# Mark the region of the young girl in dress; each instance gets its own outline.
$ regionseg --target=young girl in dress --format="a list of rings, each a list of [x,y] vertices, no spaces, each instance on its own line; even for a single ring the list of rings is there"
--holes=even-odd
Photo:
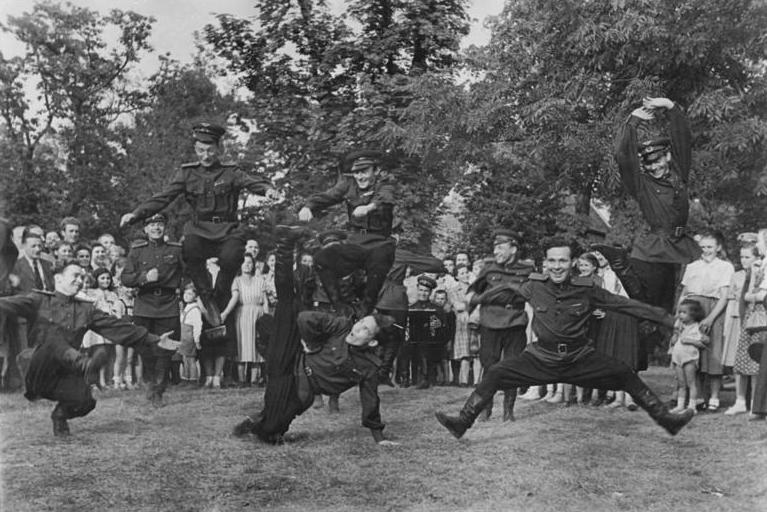
[[[723,372],[722,358],[724,341],[724,317],[723,313],[728,301],[728,292],[734,269],[732,264],[719,258],[718,254],[721,249],[719,237],[712,233],[704,233],[698,241],[702,253],[699,259],[687,265],[681,283],[683,287],[680,299],[694,299],[702,305],[706,316],[700,323],[701,331],[709,337],[710,343],[707,350],[702,354],[700,365],[700,373],[707,377],[709,385],[709,398],[706,409],[714,413],[720,406],[719,395]]]
[[[763,301],[767,287],[765,280],[765,271],[763,261],[758,258],[760,250],[764,250],[764,244],[762,240],[761,247],[749,246],[741,248],[741,263],[746,273],[741,296],[743,308],[743,317],[742,327],[738,340],[734,358],[733,371],[736,377],[736,403],[726,411],[726,415],[734,415],[747,412],[746,394],[750,379],[753,386],[757,385],[753,377],[758,375],[760,364],[749,357],[748,350],[751,345],[765,338],[765,332],[749,333],[747,328],[767,325],[767,313]]]
[[[686,390],[689,390],[689,401],[687,407],[694,411],[698,392],[697,370],[700,356],[700,349],[704,349],[706,337],[701,331],[700,323],[706,316],[700,302],[690,299],[685,299],[680,304],[677,311],[677,323],[671,342],[671,364],[675,371],[677,386],[677,406],[670,411],[676,414],[685,410]]]
[[[185,287],[182,297],[183,303],[183,310],[181,314],[180,325],[181,346],[177,349],[182,358],[182,365],[181,378],[182,382],[192,384],[197,382],[200,376],[198,363],[196,355],[201,348],[201,343],[200,339],[203,325],[201,310],[197,300],[197,294],[195,289],[193,283],[188,283]]]
[[[95,302],[95,307],[104,312],[120,318],[125,315],[125,305],[113,289],[113,279],[110,269],[100,268],[93,273],[93,280],[96,288],[86,290],[86,295]],[[92,331],[87,331],[83,339],[83,346],[92,351],[94,347],[101,346],[107,349],[111,359],[114,354],[114,343]],[[114,358],[113,381],[115,389],[125,389],[122,373],[124,369],[117,364],[118,360]],[[100,387],[106,388],[106,367],[102,367],[100,371]]]

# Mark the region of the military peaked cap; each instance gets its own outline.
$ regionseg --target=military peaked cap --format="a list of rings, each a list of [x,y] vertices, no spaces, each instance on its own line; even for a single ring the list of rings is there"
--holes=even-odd
[[[147,225],[152,223],[157,222],[167,223],[167,218],[164,214],[160,213],[155,213],[155,214],[149,217],[144,220],[144,224]]]
[[[432,290],[436,288],[437,284],[436,280],[426,275],[421,275],[423,276],[418,277],[417,282],[418,285],[426,287]]]
[[[493,244],[496,245],[503,243],[510,243],[515,246],[520,246],[520,235],[515,231],[508,229],[498,229],[493,233],[494,239]]]
[[[667,137],[661,137],[641,143],[639,149],[639,155],[643,161],[647,163],[655,161],[664,155],[671,147],[671,140]]]
[[[210,143],[217,144],[221,138],[226,133],[226,129],[221,126],[209,123],[199,123],[192,128],[193,136],[194,140],[206,143]]]
[[[346,168],[353,172],[365,169],[372,166],[379,166],[384,153],[376,150],[366,149],[364,150],[359,150],[350,152],[345,159]]]

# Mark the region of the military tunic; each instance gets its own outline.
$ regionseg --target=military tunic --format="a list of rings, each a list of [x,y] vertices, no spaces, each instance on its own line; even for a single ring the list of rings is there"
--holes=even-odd
[[[359,269],[365,269],[367,280],[363,300],[366,309],[370,312],[378,301],[378,297],[387,275],[394,261],[396,244],[391,237],[395,190],[393,185],[384,180],[379,179],[369,190],[360,190],[354,178],[343,176],[335,186],[324,192],[312,195],[307,201],[306,205],[314,214],[342,202],[346,202],[350,235],[346,242],[327,246],[316,253],[314,257],[315,264],[324,287],[329,293],[338,288],[337,281]],[[375,203],[376,208],[362,217],[353,217],[353,210],[359,206],[364,206]]]
[[[70,369],[63,361],[63,353],[70,348],[80,349],[85,331],[91,330],[117,344],[134,347],[142,351],[159,349],[156,344],[160,337],[148,333],[146,329],[132,324],[126,319],[119,319],[96,309],[93,303],[58,293],[32,292],[27,294],[0,298],[0,310],[4,315],[26,318],[30,326],[29,336],[35,347],[25,380],[26,388],[25,397],[32,401],[41,398],[65,402],[93,402],[89,387],[81,375]]]
[[[178,292],[180,286],[182,273],[181,243],[150,240],[139,240],[132,244],[121,279],[124,285],[133,288],[137,288],[137,295],[134,305],[134,315],[142,317],[155,318],[179,317]],[[148,282],[146,278],[147,272],[154,268],[158,269],[158,281]]]
[[[309,397],[302,397],[307,408],[313,403],[313,394],[337,395],[354,386],[359,387],[362,410],[362,425],[370,429],[379,431],[384,428],[380,415],[380,401],[377,390],[378,382],[377,373],[381,363],[373,348],[352,346],[345,341],[352,328],[352,321],[332,314],[316,311],[305,311],[298,314],[297,325],[306,346],[304,362],[305,372],[314,393]]]
[[[506,284],[488,291],[479,299],[501,304],[525,300],[532,306],[534,313],[532,328],[538,339],[519,355],[499,362],[488,369],[476,390],[482,397],[491,397],[498,389],[562,382],[590,388],[628,390],[638,389],[641,383],[634,371],[623,362],[595,351],[587,336],[592,313],[596,309],[618,312],[672,327],[674,318],[662,309],[631,299],[612,294],[594,284],[593,280],[586,278],[573,278],[561,283],[555,283],[542,274],[532,274],[525,284]]]
[[[179,293],[182,271],[182,257],[181,244],[174,242],[165,242],[161,240],[139,240],[132,244],[122,276],[122,284],[138,289],[134,304],[133,320],[136,324],[146,328],[150,332],[157,335],[172,331],[174,340],[180,337]],[[168,385],[172,354],[169,350],[142,353],[143,370],[142,378],[147,385],[150,398],[154,395],[161,397]],[[158,269],[158,281],[148,282],[146,277],[149,270]]]
[[[182,195],[192,208],[194,218],[184,226],[184,235],[196,235],[208,240],[219,241],[232,236],[245,236],[240,230],[236,215],[240,194],[244,190],[263,195],[271,186],[270,182],[262,178],[248,175],[235,164],[226,164],[218,163],[206,168],[198,162],[183,164],[163,191],[146,200],[133,211],[135,217],[134,222],[144,219],[164,209],[177,197]]]
[[[618,137],[616,156],[624,187],[637,201],[644,217],[650,227],[650,232],[640,235],[634,242],[631,257],[646,262],[685,264],[698,259],[700,252],[698,245],[685,231],[689,214],[688,179],[691,166],[691,134],[688,121],[679,106],[675,104],[668,112],[670,123],[670,131],[672,158],[672,169],[666,177],[656,178],[642,171],[638,155],[637,127],[641,120],[631,115],[624,125]]]
[[[527,342],[525,329],[528,321],[524,300],[517,298],[517,300],[503,304],[498,304],[488,300],[481,302],[480,316],[480,337],[481,341],[479,355],[480,362],[483,368],[487,368],[501,359],[519,354],[525,347]],[[493,262],[486,264],[474,282],[469,287],[467,291],[480,294],[506,284],[522,284],[534,270],[530,264],[516,260],[516,259],[503,265]]]

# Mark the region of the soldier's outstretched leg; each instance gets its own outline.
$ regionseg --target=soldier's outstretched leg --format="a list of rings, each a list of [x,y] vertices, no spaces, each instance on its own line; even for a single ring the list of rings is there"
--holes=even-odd
[[[473,424],[482,411],[486,409],[488,404],[492,402],[492,397],[488,398],[484,398],[474,391],[470,396],[457,416],[449,416],[441,412],[434,413],[437,419],[451,434],[457,438],[461,438],[465,433]]]
[[[615,272],[629,297],[646,302],[647,300],[641,278],[637,273],[633,267],[627,250],[621,247],[604,244],[593,244],[589,247],[592,251],[596,251],[603,255],[610,265],[613,271]]]
[[[624,390],[631,395],[637,405],[646,411],[655,422],[666,430],[670,435],[675,435],[695,416],[695,411],[691,409],[687,409],[681,413],[671,413],[665,403],[653,392],[647,386],[638,376],[634,375],[633,378],[629,378]]]

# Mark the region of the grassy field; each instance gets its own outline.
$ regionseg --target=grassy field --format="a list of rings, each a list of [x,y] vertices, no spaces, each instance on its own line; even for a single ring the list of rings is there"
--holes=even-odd
[[[432,415],[438,407],[456,411],[469,392],[462,388],[436,388],[424,391],[382,388],[382,410],[389,437],[402,443],[395,447],[377,447],[360,423],[356,390],[341,396],[341,414],[329,415],[326,410],[312,409],[294,422],[286,445],[274,447],[230,436],[231,427],[262,398],[262,390],[240,389],[217,390],[173,389],[167,395],[168,406],[157,411],[146,404],[139,392],[105,393],[89,417],[71,421],[72,439],[62,441],[52,438],[48,402],[27,403],[20,394],[0,395],[0,431],[2,435],[2,511],[228,511],[251,510],[298,511],[464,511],[748,511],[767,510],[767,424],[719,414],[700,414],[677,437],[670,437],[641,412],[518,402],[516,423],[502,424],[496,416],[488,423],[479,423],[459,442],[439,426]],[[667,397],[673,384],[669,370],[655,368],[645,375],[653,388]]]

